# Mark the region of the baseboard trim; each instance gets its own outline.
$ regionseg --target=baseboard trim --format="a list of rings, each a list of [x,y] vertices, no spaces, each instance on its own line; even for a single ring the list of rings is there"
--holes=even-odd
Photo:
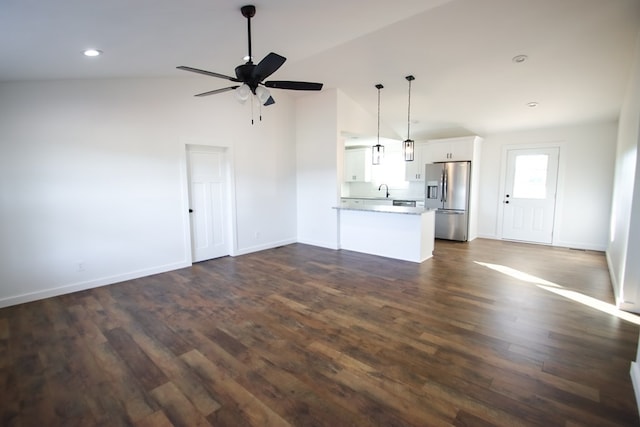
[[[18,295],[0,298],[0,308],[26,303],[43,299],[85,290],[113,284],[125,281],[153,275],[192,266],[192,262],[186,260],[179,262],[164,265],[96,279],[80,282]],[[287,239],[283,240],[236,250],[231,256],[237,256],[265,250],[296,243],[299,242],[295,239]],[[321,244],[308,242],[307,244],[316,246],[329,247]],[[334,246],[329,249],[337,249]]]
[[[568,248],[585,250],[601,252],[606,252],[606,246],[596,244],[581,242],[558,241],[554,241],[551,246],[559,247],[563,247]]]
[[[238,256],[270,249],[291,244],[297,243],[297,239],[286,239],[281,241],[271,242],[266,244],[253,246],[241,249],[237,249],[231,256]]]
[[[173,263],[111,276],[61,286],[4,298],[0,299],[0,308],[11,306],[66,294],[99,287],[153,275],[191,266],[191,262],[182,261],[181,262]]]
[[[520,243],[537,244],[559,247],[574,249],[586,250],[593,251],[604,252],[606,251],[606,247],[589,243],[579,242],[558,241],[554,241],[550,244],[544,244],[532,242],[520,241]],[[477,238],[487,239],[494,240],[511,241],[512,240],[504,239],[496,235],[478,234]]]
[[[498,236],[494,235],[482,234],[477,234],[476,238],[494,240],[501,240]]]
[[[299,243],[308,245],[313,246],[336,250],[337,250],[341,248],[334,242],[335,243],[330,243],[317,241],[313,241],[301,239],[300,238],[297,242]]]
[[[623,302],[620,297],[620,291],[619,284],[617,280],[616,276],[612,267],[613,264],[610,255],[609,251],[605,251],[605,257],[610,278],[614,294],[616,305],[619,309]]]

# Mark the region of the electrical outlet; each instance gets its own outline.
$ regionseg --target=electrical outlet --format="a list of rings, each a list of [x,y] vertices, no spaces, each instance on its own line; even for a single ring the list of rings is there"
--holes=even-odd
[[[84,261],[80,261],[78,262],[77,263],[77,272],[81,272],[85,271],[85,263]]]
[[[257,239],[261,238],[260,237],[260,232],[257,232],[257,230],[254,234],[254,238]]]

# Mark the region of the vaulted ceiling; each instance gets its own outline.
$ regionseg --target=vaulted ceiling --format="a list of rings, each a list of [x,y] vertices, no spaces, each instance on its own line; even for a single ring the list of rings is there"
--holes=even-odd
[[[385,86],[381,93],[381,118],[402,137],[406,137],[408,84],[404,77],[412,73],[412,137],[484,134],[521,129],[615,119],[621,107],[640,26],[640,0],[306,0],[263,0],[253,2],[258,10],[252,22],[253,54],[257,61],[272,51],[289,58],[272,78],[324,82],[326,88],[338,88],[375,115],[377,104],[376,82]],[[246,21],[238,9],[251,0],[106,0],[0,0],[0,81],[150,77],[201,78],[203,91],[229,86],[225,80],[189,74],[174,68],[181,64],[230,75],[246,54]],[[85,58],[80,52],[89,46],[105,51],[99,58]],[[527,60],[518,64],[511,59],[517,55],[527,55]],[[231,92],[219,95],[234,102]]]

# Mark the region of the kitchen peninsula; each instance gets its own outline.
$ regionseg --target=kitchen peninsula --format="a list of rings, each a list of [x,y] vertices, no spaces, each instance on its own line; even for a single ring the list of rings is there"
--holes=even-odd
[[[435,211],[421,207],[389,206],[379,205],[365,206],[354,207],[337,207],[339,214],[339,230],[340,248],[353,251],[420,263],[433,256],[434,244]]]

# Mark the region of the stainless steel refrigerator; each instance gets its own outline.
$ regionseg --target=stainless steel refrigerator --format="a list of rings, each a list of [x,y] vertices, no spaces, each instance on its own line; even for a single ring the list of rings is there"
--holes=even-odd
[[[436,209],[435,220],[435,237],[441,239],[467,241],[468,237],[469,204],[471,167],[471,162],[450,162],[426,164],[425,179],[425,207]]]

